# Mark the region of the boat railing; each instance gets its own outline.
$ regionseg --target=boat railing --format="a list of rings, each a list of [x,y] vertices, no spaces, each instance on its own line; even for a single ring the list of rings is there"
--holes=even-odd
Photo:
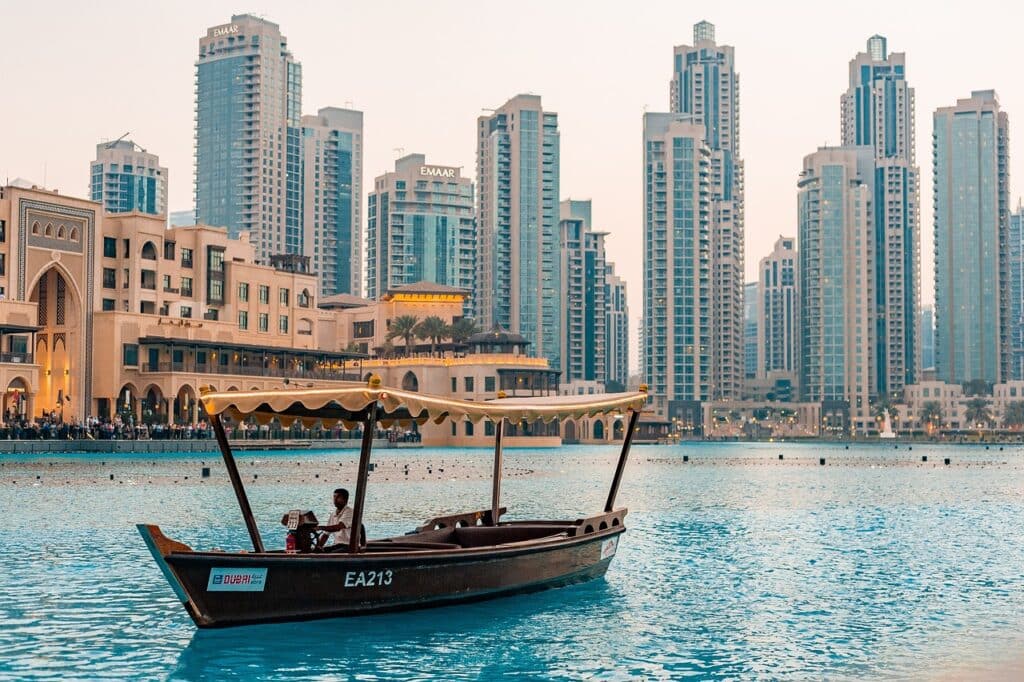
[[[480,525],[487,526],[495,525],[492,515],[492,511],[488,509],[445,516],[436,517],[417,527],[415,533],[426,531]],[[498,518],[508,510],[502,506],[498,511]]]

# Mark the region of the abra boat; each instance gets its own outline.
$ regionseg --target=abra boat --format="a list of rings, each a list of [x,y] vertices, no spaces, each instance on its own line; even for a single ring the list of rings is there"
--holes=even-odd
[[[501,398],[480,403],[382,387],[376,376],[368,382],[339,388],[261,391],[203,392],[201,399],[209,416],[252,544],[252,551],[199,551],[165,536],[155,524],[136,526],[160,569],[198,628],[208,628],[368,614],[445,605],[563,586],[603,576],[616,552],[627,510],[614,505],[646,392],[533,398]],[[297,420],[308,426],[341,422],[349,428],[363,427],[351,528],[362,529],[372,442],[376,425],[488,420],[496,424],[491,508],[432,518],[406,535],[365,541],[365,533],[352,531],[350,544],[341,552],[318,552],[311,536],[317,522],[312,512],[290,511],[282,521],[298,538],[295,551],[266,549],[258,529],[226,434],[223,422],[253,416],[262,424],[277,418],[286,428]],[[571,520],[501,520],[502,438],[504,425],[628,412],[630,416],[604,510]]]

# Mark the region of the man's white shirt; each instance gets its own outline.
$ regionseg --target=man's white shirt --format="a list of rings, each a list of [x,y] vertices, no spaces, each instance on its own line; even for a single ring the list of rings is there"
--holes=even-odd
[[[340,522],[345,524],[345,527],[331,534],[333,544],[337,545],[341,544],[348,545],[350,541],[351,533],[351,527],[353,516],[353,511],[351,507],[347,505],[341,510],[335,509],[331,514],[328,521],[325,525],[332,526]]]

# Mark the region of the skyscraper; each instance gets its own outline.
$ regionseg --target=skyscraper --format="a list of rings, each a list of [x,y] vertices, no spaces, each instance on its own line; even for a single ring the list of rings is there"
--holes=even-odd
[[[827,426],[845,429],[851,427],[865,431],[872,426],[868,400],[872,392],[872,369],[875,327],[872,318],[874,290],[874,237],[872,191],[874,176],[874,156],[871,147],[822,148],[806,157],[798,185],[799,264],[800,388],[804,401],[822,402]]]
[[[759,267],[757,302],[759,325],[757,355],[758,376],[763,379],[772,376],[787,376],[791,379],[796,379],[799,331],[798,322],[797,256],[795,239],[780,236],[770,254],[761,259]]]
[[[922,369],[930,369],[934,371],[935,363],[935,340],[934,317],[934,309],[932,305],[922,305],[921,310],[921,336],[922,358]]]
[[[363,290],[362,241],[363,112],[329,107],[320,109],[316,115],[302,116],[302,253],[311,258],[313,271],[319,274],[321,297],[342,293],[360,296]]]
[[[643,372],[651,394],[668,402],[667,410],[674,415],[694,409],[692,403],[709,399],[711,374],[711,315],[707,300],[711,293],[710,220],[711,188],[709,182],[712,154],[705,141],[705,129],[688,114],[648,113],[644,117],[644,259]],[[742,365],[741,353],[735,360]]]
[[[477,128],[478,230],[478,254],[479,272],[476,297],[479,322],[486,330],[497,324],[526,338],[537,356],[547,358],[553,367],[560,368],[561,324],[559,233],[559,163],[560,147],[557,114],[543,109],[539,95],[517,95],[491,114],[479,117]]]
[[[123,213],[135,211],[156,215],[167,215],[167,192],[168,170],[160,165],[158,156],[148,152],[131,140],[122,138],[111,142],[97,144],[96,158],[91,164],[90,187],[90,199],[100,202],[107,213]]]
[[[476,279],[476,235],[474,213],[474,188],[472,180],[462,177],[459,167],[428,165],[424,154],[410,154],[396,160],[394,170],[377,177],[368,199],[368,233],[367,248],[368,296],[373,299],[398,286],[426,281],[472,290]]]
[[[564,200],[560,204],[561,264],[562,284],[560,297],[563,303],[562,373],[561,382],[584,381],[605,382],[607,337],[605,233],[591,230],[591,201]]]
[[[919,170],[916,166],[914,114],[914,91],[906,80],[905,53],[888,53],[886,37],[875,35],[868,40],[866,52],[858,53],[849,66],[849,89],[841,96],[842,142],[845,146],[872,146],[875,162],[873,189],[876,233],[874,262],[875,294],[872,316],[876,325],[874,340],[875,392],[901,400],[904,384],[917,382],[921,367],[919,322],[920,292]]]
[[[671,112],[691,115],[693,123],[703,126],[705,142],[710,151],[709,165],[710,195],[709,216],[710,280],[709,299],[712,333],[710,339],[710,399],[740,399],[744,383],[744,228],[743,165],[739,151],[739,76],[735,70],[734,48],[716,45],[714,26],[703,20],[694,26],[692,46],[675,46],[673,76],[670,87]]]
[[[606,306],[607,314],[606,331],[607,337],[606,360],[606,378],[608,382],[616,382],[621,385],[621,390],[625,390],[629,379],[629,317],[626,282],[616,275],[614,263],[606,263]]]
[[[1009,241],[1009,163],[1007,114],[1001,112],[995,91],[973,91],[970,98],[958,100],[955,106],[937,109],[934,114],[933,146],[935,255],[936,374],[940,380],[960,384],[979,379],[994,384],[1011,375],[1011,321],[1008,249],[1002,247]]]
[[[1009,373],[1004,379],[1020,380],[1024,378],[1024,204],[1018,203],[1017,210],[1010,214],[1009,223],[1008,242],[1006,246],[1008,281],[1006,285],[1008,300],[1011,358]]]
[[[758,281],[745,284],[744,291],[744,379],[748,381],[755,379],[757,375],[758,343],[759,330],[758,307]]]
[[[232,237],[248,230],[260,261],[267,263],[270,255],[281,253],[302,254],[301,89],[301,65],[293,59],[278,25],[251,15],[234,15],[230,23],[211,27],[200,41],[196,69],[196,175],[195,186],[196,218],[199,223],[226,228]]]

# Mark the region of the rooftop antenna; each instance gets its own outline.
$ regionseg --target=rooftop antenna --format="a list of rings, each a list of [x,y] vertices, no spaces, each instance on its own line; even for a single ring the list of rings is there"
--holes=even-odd
[[[130,135],[130,131],[125,133],[115,140],[108,143],[105,147],[105,149],[110,149],[117,145],[121,141],[128,137]]]
[[[397,153],[399,156],[404,155],[405,148],[401,147],[395,147],[397,148],[393,148],[393,151]]]

